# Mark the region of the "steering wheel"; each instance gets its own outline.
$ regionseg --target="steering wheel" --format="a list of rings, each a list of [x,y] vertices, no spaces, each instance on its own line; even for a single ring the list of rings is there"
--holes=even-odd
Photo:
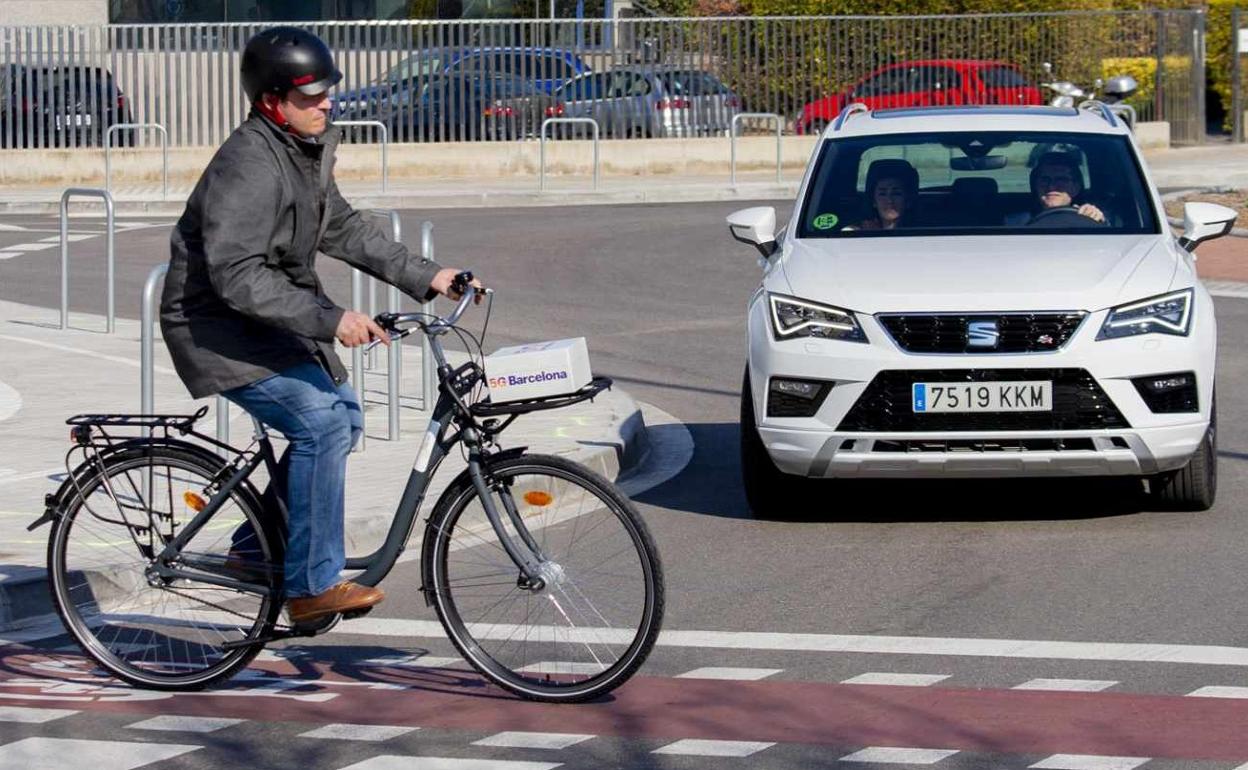
[[[1106,222],[1099,222],[1080,213],[1076,206],[1070,205],[1045,209],[1034,215],[1027,224],[1028,227],[1049,227],[1053,228],[1086,227],[1098,227],[1105,226]]]

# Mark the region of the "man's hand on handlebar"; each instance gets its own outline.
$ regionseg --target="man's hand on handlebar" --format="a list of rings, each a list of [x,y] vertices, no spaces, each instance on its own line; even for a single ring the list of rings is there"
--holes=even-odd
[[[460,299],[462,292],[456,279],[464,272],[454,268],[443,268],[435,276],[431,282],[431,288],[454,301]],[[482,301],[484,287],[480,280],[473,278],[468,283],[479,291],[473,300],[478,304]],[[471,272],[466,275],[471,276]]]
[[[336,328],[335,336],[345,347],[353,347],[367,344],[371,341],[377,341],[388,346],[390,342],[390,335],[369,316],[365,314],[348,310],[343,314]]]

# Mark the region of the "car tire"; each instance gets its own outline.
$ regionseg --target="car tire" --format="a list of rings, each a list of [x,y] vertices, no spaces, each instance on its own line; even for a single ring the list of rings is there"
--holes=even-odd
[[[798,488],[806,479],[781,472],[773,462],[758,432],[755,415],[748,367],[742,385],[740,404],[740,451],[741,475],[747,503],[754,516],[761,519],[791,519],[800,518],[797,507],[801,496]]]
[[[1199,447],[1185,466],[1177,470],[1154,475],[1149,478],[1149,488],[1151,496],[1168,510],[1185,511],[1205,511],[1212,507],[1216,498],[1217,485],[1216,396],[1212,402],[1210,425]]]

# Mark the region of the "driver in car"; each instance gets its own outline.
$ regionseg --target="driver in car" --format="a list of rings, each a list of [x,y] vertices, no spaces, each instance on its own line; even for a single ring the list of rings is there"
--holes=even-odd
[[[1037,202],[1033,210],[1007,215],[1005,225],[1025,225],[1047,210],[1062,208],[1069,208],[1081,215],[1101,224],[1106,222],[1105,214],[1097,206],[1085,201],[1080,203],[1080,197],[1083,193],[1082,174],[1078,160],[1070,153],[1050,152],[1041,156],[1030,176],[1030,185]]]

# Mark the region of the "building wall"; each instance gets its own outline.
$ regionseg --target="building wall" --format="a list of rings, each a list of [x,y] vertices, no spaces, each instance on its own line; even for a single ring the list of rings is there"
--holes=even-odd
[[[40,0],[36,3],[29,0],[0,0],[0,25],[6,26],[35,25],[55,25],[72,24],[83,25],[104,24],[108,22],[108,0]]]

